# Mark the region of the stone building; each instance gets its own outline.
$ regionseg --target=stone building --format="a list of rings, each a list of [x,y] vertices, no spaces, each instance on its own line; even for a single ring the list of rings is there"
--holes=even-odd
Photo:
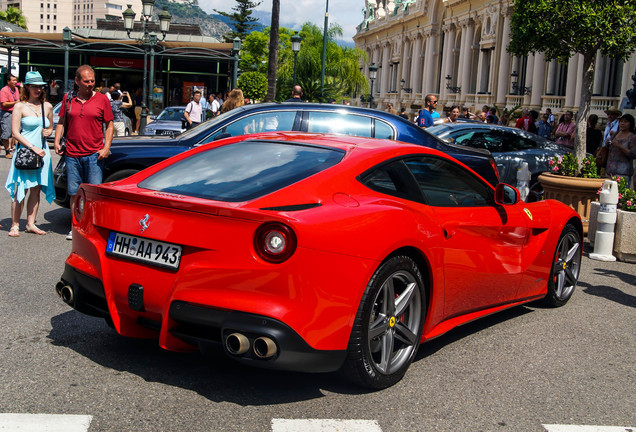
[[[430,92],[439,96],[439,111],[452,105],[468,106],[472,111],[480,110],[483,105],[511,108],[518,105],[543,112],[549,107],[556,114],[569,110],[576,112],[580,102],[583,60],[581,55],[574,55],[567,64],[546,61],[542,53],[525,57],[513,57],[506,50],[510,37],[511,2],[506,0],[364,0],[363,19],[354,38],[356,47],[366,52],[369,60],[363,67],[368,79],[370,63],[374,63],[378,68],[373,90],[374,106],[382,107],[389,101],[397,108],[404,107],[413,115],[423,104],[424,96]],[[605,118],[604,110],[610,107],[620,107],[626,92],[633,84],[631,77],[636,68],[636,53],[626,62],[605,57],[599,53],[597,57],[591,112]]]

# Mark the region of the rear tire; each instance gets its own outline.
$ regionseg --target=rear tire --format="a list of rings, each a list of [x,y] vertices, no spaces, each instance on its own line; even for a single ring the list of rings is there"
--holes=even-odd
[[[556,248],[552,263],[548,284],[548,292],[544,302],[553,307],[557,307],[565,305],[571,297],[574,291],[579,276],[582,257],[582,245],[581,236],[578,230],[571,224],[567,224],[564,228]]]
[[[423,278],[414,260],[406,256],[397,256],[389,259],[378,268],[367,286],[356,316],[348,348],[348,355],[341,371],[347,378],[362,386],[374,389],[382,389],[394,385],[402,378],[416,355],[421,339],[423,323],[426,315],[426,303]]]

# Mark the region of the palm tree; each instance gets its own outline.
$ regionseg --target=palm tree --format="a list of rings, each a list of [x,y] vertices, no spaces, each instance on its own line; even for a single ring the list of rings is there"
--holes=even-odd
[[[9,6],[6,11],[0,11],[0,19],[9,23],[17,25],[22,28],[27,29],[26,18],[22,14],[21,10],[13,6]]]
[[[279,32],[280,0],[273,0],[269,47],[268,70],[268,89],[266,97],[266,101],[270,102],[274,100],[276,96],[277,66],[278,68],[277,59],[278,54]]]

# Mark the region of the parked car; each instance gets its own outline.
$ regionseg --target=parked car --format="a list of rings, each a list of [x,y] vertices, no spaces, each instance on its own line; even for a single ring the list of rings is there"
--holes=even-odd
[[[171,106],[163,109],[159,115],[155,117],[151,116],[150,118],[152,122],[148,123],[142,132],[142,135],[151,135],[174,136],[179,134],[186,130],[184,126],[184,114],[186,106]]]
[[[510,184],[516,185],[517,179],[517,172],[523,162],[527,162],[531,175],[529,200],[539,200],[543,198],[543,189],[538,181],[538,177],[542,172],[550,171],[549,162],[554,156],[562,156],[570,150],[538,135],[516,128],[473,122],[463,122],[459,123],[446,123],[426,129],[430,134],[456,145],[488,150],[492,153],[496,162],[500,181]]]
[[[157,338],[164,349],[184,351],[220,344],[229,357],[249,366],[309,372],[326,372],[340,369],[357,384],[379,390],[400,381],[415,357],[420,343],[477,318],[541,298],[552,307],[564,305],[574,293],[582,258],[582,222],[571,208],[554,200],[520,203],[518,190],[501,182],[496,188],[462,164],[437,150],[388,140],[291,132],[277,132],[228,138],[184,152],[119,182],[80,186],[74,207],[72,248],[56,290],[66,303],[85,314],[103,317],[124,337]]]
[[[55,138],[55,133],[56,125],[58,124],[60,116],[59,117],[62,102],[58,102],[53,108],[53,131],[51,135],[46,139],[50,142],[54,142]],[[125,123],[125,136],[131,136],[133,128],[132,127],[132,122],[128,116],[124,115]]]
[[[471,167],[493,185],[499,183],[494,159],[489,151],[451,145],[433,137],[414,124],[395,115],[377,110],[332,104],[294,103],[265,103],[239,107],[196,126],[177,136],[152,137],[148,136],[114,140],[111,147],[111,156],[106,159],[103,169],[105,182],[114,181],[128,176],[167,158],[222,137],[233,136],[268,131],[284,131],[327,132],[366,137],[386,138],[426,146],[445,152]],[[55,169],[56,203],[68,206],[64,163],[62,159]]]

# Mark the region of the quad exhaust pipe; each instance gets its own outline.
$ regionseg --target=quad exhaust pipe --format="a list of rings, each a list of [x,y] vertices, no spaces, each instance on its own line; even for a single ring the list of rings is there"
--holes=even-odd
[[[249,352],[251,346],[254,356],[260,359],[269,359],[277,354],[278,348],[275,342],[270,338],[265,336],[257,337],[252,344],[246,335],[236,332],[227,336],[225,340],[225,346],[228,352],[233,355],[241,356]]]
[[[71,306],[75,305],[74,304],[75,298],[73,287],[61,281],[56,284],[56,292],[65,303]]]

